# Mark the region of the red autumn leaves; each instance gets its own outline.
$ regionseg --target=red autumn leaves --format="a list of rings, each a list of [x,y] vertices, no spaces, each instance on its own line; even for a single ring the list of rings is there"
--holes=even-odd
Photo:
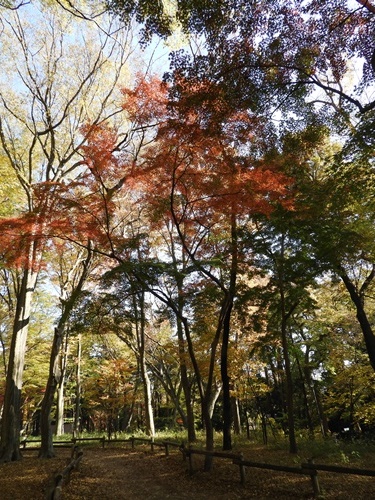
[[[203,110],[184,106],[179,102],[169,103],[167,86],[156,78],[147,80],[139,77],[134,88],[123,90],[123,135],[107,124],[84,124],[81,132],[88,138],[81,151],[83,157],[74,179],[64,178],[57,182],[39,182],[30,189],[32,201],[29,210],[17,217],[0,220],[0,239],[3,258],[12,266],[33,266],[33,258],[29,249],[37,245],[39,249],[57,239],[67,239],[82,244],[90,238],[101,251],[112,252],[115,240],[122,237],[115,231],[119,223],[117,213],[123,211],[123,205],[143,204],[153,224],[166,217],[173,217],[176,223],[183,223],[192,228],[196,225],[210,227],[220,224],[230,214],[245,217],[258,213],[269,214],[277,203],[292,206],[288,188],[290,180],[271,164],[265,164],[261,156],[253,153],[254,147],[264,133],[262,121],[249,113],[233,111],[219,114],[217,126],[213,127],[215,110],[210,110],[210,127],[206,127]]]

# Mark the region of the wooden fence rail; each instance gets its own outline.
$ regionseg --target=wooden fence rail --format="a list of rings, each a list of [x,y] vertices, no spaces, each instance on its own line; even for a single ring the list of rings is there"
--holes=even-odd
[[[70,479],[70,475],[73,470],[77,470],[79,466],[81,460],[83,456],[83,452],[78,446],[74,445],[72,449],[72,455],[70,463],[59,473],[54,478],[52,487],[48,489],[46,496],[46,500],[60,500],[61,498],[63,485],[69,484]]]
[[[152,438],[144,438],[132,437],[125,439],[114,439],[109,440],[104,437],[96,438],[89,437],[78,438],[74,438],[70,441],[55,441],[54,445],[73,445],[72,459],[68,466],[59,474],[55,477],[53,486],[49,491],[46,498],[49,500],[60,500],[62,485],[68,483],[71,471],[77,468],[82,457],[83,453],[77,445],[78,442],[91,441],[99,441],[104,449],[105,444],[120,443],[130,443],[133,450],[137,443],[150,444],[152,452],[157,447],[164,447],[165,455],[168,456],[170,448],[177,448],[182,454],[185,461],[188,457],[189,463],[189,469],[191,476],[194,472],[193,455],[200,455],[231,460],[233,464],[239,467],[240,479],[241,483],[245,485],[246,479],[246,468],[257,468],[288,473],[304,475],[310,477],[314,494],[314,498],[322,498],[322,491],[319,483],[318,476],[319,471],[375,477],[375,470],[320,464],[315,464],[311,459],[304,463],[298,466],[291,466],[258,462],[250,460],[245,460],[242,453],[238,453],[218,451],[208,451],[200,449],[195,449],[190,446],[186,448],[184,444],[171,441],[156,441]],[[42,440],[24,440],[21,444],[25,449],[27,443],[38,443]]]
[[[151,451],[154,451],[154,446],[160,447],[164,447],[166,456],[169,456],[169,448],[174,447],[180,449],[185,446],[184,445],[183,443],[179,443],[168,441],[155,441],[151,438],[141,438],[131,437],[129,440],[132,445],[133,450],[137,441],[146,444],[150,444],[151,447]]]
[[[249,460],[244,460],[242,453],[237,454],[233,453],[217,451],[209,451],[198,449],[193,449],[192,447],[186,448],[182,446],[180,448],[185,458],[189,458],[189,471],[191,475],[194,472],[192,455],[201,455],[214,457],[224,459],[231,459],[233,464],[239,466],[240,478],[241,483],[245,484],[246,478],[245,471],[247,467],[253,468],[257,468],[295,474],[305,475],[310,477],[314,494],[314,498],[322,498],[322,490],[319,483],[318,476],[319,471],[366,476],[375,476],[375,470],[346,467],[331,465],[315,464],[311,458],[307,463],[303,463],[299,466],[290,466],[257,462]]]
[[[53,446],[62,447],[69,447],[78,443],[94,441],[98,441],[102,446],[103,449],[106,444],[119,443],[130,443],[133,450],[137,442],[146,444],[150,444],[152,452],[155,447],[164,447],[166,456],[168,456],[170,448],[174,447],[180,449],[183,444],[170,441],[156,441],[151,438],[142,438],[132,437],[124,439],[108,439],[104,436],[102,437],[90,437],[72,438],[71,440],[57,441],[53,441]],[[31,445],[40,444],[42,439],[33,439],[31,440],[23,439],[20,446],[24,449],[39,449],[41,446],[34,447]]]

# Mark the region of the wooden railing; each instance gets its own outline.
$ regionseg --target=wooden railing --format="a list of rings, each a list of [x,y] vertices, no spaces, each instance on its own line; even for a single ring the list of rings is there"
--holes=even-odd
[[[72,449],[72,453],[71,460],[67,466],[59,473],[54,477],[52,485],[47,492],[46,496],[46,500],[60,500],[62,494],[62,490],[63,486],[69,483],[70,479],[70,475],[73,470],[78,470],[79,465],[81,460],[83,456],[83,452],[78,446],[74,445]]]
[[[319,483],[318,476],[319,471],[366,476],[375,476],[375,470],[319,464],[315,464],[311,458],[307,463],[303,463],[299,466],[290,466],[251,461],[252,460],[244,460],[241,452],[237,454],[233,453],[217,451],[208,451],[199,449],[180,447],[184,457],[189,459],[189,470],[190,474],[194,473],[193,455],[200,455],[209,456],[213,458],[228,459],[232,460],[233,464],[239,467],[240,482],[244,485],[246,481],[246,468],[257,468],[295,474],[305,475],[310,477],[314,495],[314,498],[322,498],[322,490]]]
[[[178,449],[182,454],[184,460],[188,459],[189,465],[189,471],[191,475],[194,473],[194,464],[193,455],[201,455],[217,459],[224,459],[231,460],[232,464],[238,466],[241,485],[246,483],[246,468],[257,468],[274,471],[303,475],[310,477],[314,498],[322,498],[322,490],[319,483],[318,476],[319,471],[343,474],[349,474],[375,477],[375,470],[320,464],[315,464],[311,459],[306,462],[299,465],[293,466],[266,463],[249,460],[245,460],[242,453],[238,453],[219,451],[209,451],[201,449],[196,449],[191,446],[187,447],[184,444],[166,440],[162,441],[156,441],[152,438],[131,437],[126,439],[113,439],[109,440],[104,437],[95,438],[89,437],[75,438],[70,441],[55,441],[54,445],[73,445],[72,459],[68,466],[59,474],[55,477],[53,487],[47,497],[48,500],[57,500],[60,498],[62,485],[68,483],[71,471],[77,468],[82,457],[82,450],[78,448],[77,443],[95,441],[100,442],[103,448],[108,444],[123,443],[129,443],[133,450],[138,443],[149,445],[154,452],[155,447],[164,448],[166,457],[169,455],[170,448]],[[37,443],[41,440],[24,440],[21,445],[26,449],[28,443]]]
[[[104,449],[106,444],[123,443],[130,443],[133,450],[137,443],[149,444],[153,452],[155,447],[164,447],[166,456],[169,456],[169,448],[177,448],[179,449],[184,446],[183,444],[170,441],[156,441],[152,438],[142,438],[132,437],[124,439],[108,439],[104,436],[102,437],[90,437],[72,438],[71,440],[61,441],[54,441],[52,446],[63,447],[70,447],[78,443],[99,441]],[[40,446],[32,446],[37,443],[41,443],[41,439],[37,439],[33,440],[23,440],[20,446],[24,449],[39,449]]]
[[[93,437],[73,438],[70,440],[57,440],[53,442],[53,446],[60,447],[66,447],[70,448],[71,446],[82,442],[93,441],[97,441],[101,443],[103,448],[106,441],[106,439],[103,435],[103,437]],[[25,439],[22,440],[20,445],[22,449],[39,449],[41,446],[32,446],[41,443],[41,439],[35,439],[29,440]]]
[[[129,441],[132,445],[132,449],[134,449],[137,442],[140,442],[146,444],[150,444],[151,448],[151,451],[154,451],[154,447],[164,447],[166,456],[169,456],[169,448],[173,447],[176,448],[180,449],[184,447],[184,443],[179,443],[168,441],[155,441],[151,438],[140,438],[132,437],[128,439],[130,440]],[[108,442],[116,442],[116,440],[112,441],[112,440]]]

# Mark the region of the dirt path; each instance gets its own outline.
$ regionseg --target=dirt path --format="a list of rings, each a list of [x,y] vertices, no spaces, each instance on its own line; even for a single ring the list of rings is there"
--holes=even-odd
[[[129,499],[133,500],[192,499],[196,500],[275,499],[285,500],[313,498],[311,482],[309,477],[292,474],[286,474],[256,469],[248,470],[246,484],[241,486],[238,468],[228,461],[218,459],[211,474],[202,472],[202,464],[196,463],[198,471],[191,478],[187,469],[187,462],[183,461],[180,453],[174,452],[167,458],[161,453],[137,449],[134,451],[114,448],[101,450],[86,450],[80,471],[73,474],[71,483],[64,489],[64,500],[115,500]],[[321,480],[325,490],[325,498],[337,500],[367,500],[375,497],[375,483],[374,478],[351,476],[321,474]]]
[[[256,469],[247,470],[245,486],[240,485],[239,469],[228,460],[215,460],[213,473],[203,473],[202,457],[194,457],[196,472],[191,478],[180,452],[174,449],[167,458],[160,449],[152,453],[148,447],[137,446],[135,450],[124,448],[109,448],[85,447],[79,470],[72,473],[70,483],[63,488],[62,500],[162,500],[167,499],[220,500],[253,499],[292,500],[313,499],[310,477],[296,474],[287,474]],[[45,500],[47,491],[53,477],[65,467],[71,451],[59,449],[57,458],[46,460],[37,459],[37,452],[26,452],[23,461],[0,465],[0,500]],[[319,479],[327,500],[369,500],[375,498],[375,478],[357,476],[321,473]],[[277,458],[272,452],[268,457],[265,449],[251,451],[252,458],[258,461],[274,463]]]

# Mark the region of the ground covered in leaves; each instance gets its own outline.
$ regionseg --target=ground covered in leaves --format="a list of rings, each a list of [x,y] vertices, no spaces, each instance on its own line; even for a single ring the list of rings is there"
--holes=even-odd
[[[83,447],[83,457],[78,471],[72,472],[69,484],[64,485],[62,499],[67,500],[176,499],[192,499],[196,500],[217,499],[229,500],[253,498],[258,499],[313,499],[311,482],[308,476],[276,472],[258,469],[246,469],[246,485],[241,485],[238,466],[233,465],[230,460],[215,459],[213,471],[209,473],[203,472],[203,458],[194,456],[194,474],[190,476],[187,461],[183,461],[182,455],[177,449],[173,449],[168,457],[164,454],[164,448],[156,448],[153,453],[147,445],[137,446],[133,451],[129,445],[118,447],[110,446],[103,449],[97,446]],[[40,500],[45,499],[54,477],[64,469],[70,458],[70,450],[57,449],[57,458],[47,460],[37,459],[37,451],[26,450],[22,462],[0,464],[0,499],[5,500]],[[375,498],[375,477],[368,477],[320,472],[319,479],[326,499],[344,500],[357,500]],[[284,451],[254,445],[244,450],[244,459],[277,464],[299,465],[306,458],[302,456],[292,457]],[[341,452],[341,457],[352,466],[375,469],[375,455],[372,448],[361,453],[355,452]],[[324,463],[333,462],[320,459],[315,462]],[[341,461],[340,465],[349,466]]]

